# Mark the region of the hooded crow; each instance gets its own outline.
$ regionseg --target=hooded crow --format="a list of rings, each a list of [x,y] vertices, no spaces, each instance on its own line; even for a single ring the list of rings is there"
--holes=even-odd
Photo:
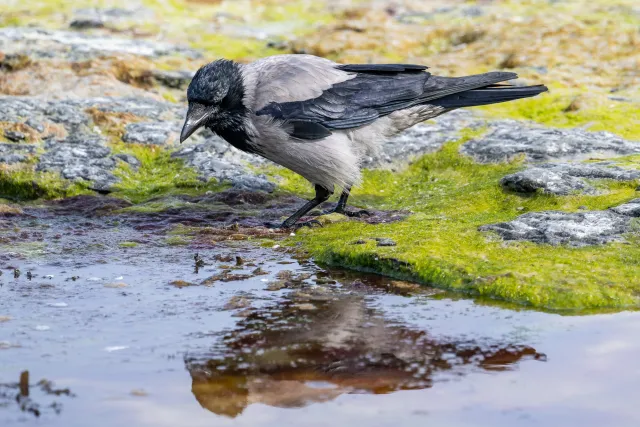
[[[335,211],[352,217],[367,213],[345,210],[350,188],[361,180],[360,166],[363,158],[374,153],[381,142],[416,124],[458,108],[491,104],[534,96],[547,90],[544,85],[526,86],[499,85],[498,83],[518,78],[513,72],[495,72],[463,77],[438,77],[426,71],[426,66],[406,64],[341,64],[311,55],[276,55],[245,64],[223,59],[209,63],[198,70],[187,90],[188,110],[180,138],[181,143],[188,138],[199,128],[206,127],[240,150],[262,156],[299,174],[315,185],[316,196],[281,224],[281,228],[294,228],[318,222],[314,221],[298,223],[299,219],[331,196],[336,185],[343,190]]]

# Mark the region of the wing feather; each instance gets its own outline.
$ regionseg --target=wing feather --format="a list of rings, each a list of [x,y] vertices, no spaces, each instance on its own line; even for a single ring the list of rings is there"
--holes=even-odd
[[[315,139],[324,134],[323,127],[329,135],[331,129],[351,129],[369,124],[382,116],[454,94],[488,86],[518,77],[515,73],[498,72],[455,78],[433,76],[427,72],[425,66],[406,64],[353,64],[339,65],[327,60],[308,55],[283,55],[291,58],[274,61],[268,58],[258,68],[262,74],[256,93],[256,115],[269,115],[275,119],[299,125],[288,127],[293,129],[291,135],[303,139]],[[314,138],[305,138],[305,134]],[[321,127],[309,125],[314,123]]]

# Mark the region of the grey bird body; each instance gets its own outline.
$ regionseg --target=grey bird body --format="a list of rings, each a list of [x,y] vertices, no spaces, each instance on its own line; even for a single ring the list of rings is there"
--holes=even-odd
[[[200,127],[206,126],[240,149],[260,155],[297,173],[316,185],[317,196],[282,226],[292,226],[309,206],[313,207],[328,198],[336,186],[343,188],[342,209],[351,187],[361,180],[360,165],[365,156],[372,155],[384,140],[414,125],[459,107],[502,102],[535,95],[546,90],[544,86],[521,87],[499,86],[495,83],[516,78],[515,73],[497,72],[458,78],[449,78],[434,76],[425,71],[426,67],[402,64],[371,64],[345,65],[311,55],[277,55],[243,65],[223,60],[208,64],[197,72],[188,90],[189,110],[180,141],[187,138]]]

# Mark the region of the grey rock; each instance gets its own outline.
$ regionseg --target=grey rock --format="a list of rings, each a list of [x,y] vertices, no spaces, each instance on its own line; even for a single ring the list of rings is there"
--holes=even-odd
[[[111,173],[116,164],[116,158],[111,155],[111,149],[103,145],[101,141],[92,136],[84,138],[80,135],[75,135],[66,141],[56,141],[50,140],[45,143],[46,152],[40,158],[35,170],[40,171],[52,171],[59,172],[63,178],[71,180],[83,180],[92,182],[91,188],[98,190],[108,190],[119,180]]]
[[[137,24],[143,24],[148,22],[155,17],[153,10],[144,7],[122,8],[84,8],[75,10],[72,22],[70,24],[71,29],[82,30],[96,28],[105,28],[103,27],[116,28],[126,26],[133,27]]]
[[[33,129],[41,133],[44,132],[45,128],[43,124],[37,121],[32,118],[30,118],[24,123]]]
[[[141,123],[133,123],[126,125],[123,141],[129,143],[164,145],[167,141],[170,134],[179,130],[174,122],[145,122]]]
[[[461,148],[461,152],[471,156],[479,162],[497,162],[507,160],[519,155],[524,155],[529,161],[543,161],[551,159],[581,159],[594,155],[614,156],[640,153],[640,143],[629,141],[607,132],[591,132],[581,129],[555,129],[536,126],[526,122],[520,122],[512,120],[502,120],[490,124],[490,131],[483,136],[472,140],[464,144]]]
[[[0,51],[7,53],[19,52],[38,59],[54,58],[65,58],[71,60],[87,60],[100,55],[122,53],[151,57],[158,57],[170,55],[183,55],[193,58],[201,58],[201,53],[189,48],[162,43],[132,38],[119,38],[110,34],[104,35],[90,35],[73,31],[61,31],[19,27],[0,28]]]
[[[524,193],[531,193],[540,190],[546,193],[565,195],[577,191],[592,193],[596,190],[580,179],[558,172],[541,168],[531,168],[526,170],[505,176],[500,182],[502,186],[509,190]]]
[[[275,184],[267,180],[266,175],[240,174],[240,175],[230,178],[230,180],[234,188],[244,190],[253,190],[258,191],[273,192],[275,189]]]
[[[31,98],[24,97],[0,96],[0,105],[3,105],[0,109],[0,122],[20,123],[28,118],[32,120],[39,116],[42,117],[42,101]]]
[[[466,128],[474,129],[482,126],[483,122],[474,116],[469,110],[456,110],[441,116],[424,124],[417,125],[405,131],[399,135],[383,143],[375,156],[370,157],[363,162],[363,167],[370,168],[392,165],[399,162],[406,162],[418,156],[436,151],[443,146],[446,142],[460,140],[460,131]]]
[[[485,10],[481,7],[475,6],[470,6],[472,7],[467,7],[462,9],[461,11],[461,15],[465,17],[473,17],[473,18],[482,16],[485,14]]]
[[[113,157],[122,161],[126,163],[135,169],[137,169],[140,165],[140,161],[134,156],[130,154],[120,153],[116,153]]]
[[[249,169],[248,164],[257,165],[269,163],[260,157],[248,154],[236,149],[217,136],[210,134],[204,142],[186,145],[172,154],[172,157],[183,159],[186,165],[195,168],[198,172],[201,179],[206,180],[214,179],[231,182],[234,187],[242,189],[258,190],[272,192],[276,186],[262,174],[257,174]]]
[[[375,238],[376,242],[377,242],[377,246],[381,247],[385,247],[396,246],[396,242],[389,238]]]
[[[586,163],[554,164],[541,165],[539,166],[551,169],[563,170],[568,174],[572,176],[593,179],[611,179],[621,181],[630,181],[640,178],[640,170],[632,169],[626,169],[615,165],[615,162],[607,161],[608,162]]]
[[[138,6],[137,7],[125,8],[116,7],[108,8],[86,8],[78,9],[74,11],[76,17],[100,17],[104,20],[116,20],[123,19],[127,21],[133,21],[135,20],[146,21],[154,17],[154,10]]]
[[[628,216],[620,215],[610,209],[606,211],[591,211],[575,213],[570,213],[555,211],[533,212],[522,215],[510,222],[486,225],[479,227],[479,231],[492,231],[498,234],[505,240],[525,240],[542,244],[580,246],[604,244],[609,242],[622,240],[624,233],[630,231],[629,224],[630,220]]]
[[[123,113],[127,113],[160,121],[164,121],[167,117],[177,120],[184,116],[185,108],[171,103],[158,101],[147,98],[93,98],[89,99],[61,101],[81,109],[85,109],[90,107],[94,107],[101,111],[108,112]]]
[[[546,193],[561,195],[565,195],[575,192],[593,194],[597,191],[583,179],[609,179],[625,181],[640,179],[640,171],[618,167],[609,162],[600,162],[591,164],[551,163],[532,166],[525,170],[504,177],[500,182],[507,189],[518,192],[529,193],[540,190]]]
[[[89,120],[89,116],[82,110],[70,103],[60,102],[55,103],[50,103],[43,111],[44,115],[50,120],[56,123],[63,124],[70,129],[75,130],[79,125],[88,124]]]
[[[147,118],[149,122],[133,123],[126,127],[125,141],[139,143],[164,144],[170,133],[179,131],[181,118],[185,108],[168,103],[142,98],[104,98],[53,100],[49,101],[30,97],[0,97],[3,108],[0,109],[0,121],[12,123],[25,123],[35,129],[44,131],[47,123],[55,123],[63,127],[67,135],[64,139],[49,138],[42,144],[5,144],[0,147],[0,160],[5,163],[25,162],[35,155],[40,147],[42,151],[35,170],[59,172],[65,179],[91,181],[93,189],[109,191],[118,180],[112,172],[121,160],[135,169],[141,164],[135,156],[119,153],[114,155],[106,144],[107,140],[93,124],[87,109],[93,107],[101,111],[118,113],[125,112]],[[244,165],[236,174],[247,171]]]
[[[44,131],[45,122],[52,122],[61,124],[70,130],[89,124],[90,118],[85,110],[92,107],[104,112],[123,113],[128,113],[160,122],[170,120],[179,122],[184,115],[184,107],[169,103],[146,98],[98,98],[55,100],[49,101],[33,97],[0,96],[0,122],[25,123],[40,132]]]
[[[27,162],[31,156],[35,154],[37,150],[37,146],[32,144],[4,143],[0,143],[0,164],[11,164]]]
[[[18,142],[23,141],[26,139],[26,135],[24,133],[17,131],[5,130],[4,133],[5,138],[6,138],[11,141]]]
[[[640,217],[640,198],[636,198],[626,203],[610,209],[612,211],[618,214],[630,217]]]
[[[632,231],[631,219],[640,217],[640,197],[607,210],[571,213],[556,211],[533,212],[522,215],[512,221],[508,222],[486,225],[479,227],[479,231],[491,231],[496,233],[506,240],[527,240],[532,242],[556,245],[565,244],[572,246],[580,246],[604,244],[610,242],[624,240],[624,234]]]
[[[93,17],[79,18],[75,19],[69,24],[70,28],[78,30],[92,29],[97,28],[105,28],[105,21],[101,17],[97,16]]]
[[[171,88],[178,89],[186,89],[191,81],[195,73],[190,71],[169,71],[157,70],[153,72],[153,76],[156,81],[164,86]]]

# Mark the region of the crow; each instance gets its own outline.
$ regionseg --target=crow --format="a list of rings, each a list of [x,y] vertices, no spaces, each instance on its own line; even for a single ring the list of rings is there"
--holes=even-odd
[[[346,204],[352,186],[358,184],[361,178],[360,167],[364,157],[373,154],[382,141],[414,125],[458,108],[491,104],[532,97],[548,90],[544,85],[518,86],[498,84],[518,77],[514,72],[493,72],[461,77],[440,77],[427,72],[427,66],[407,64],[340,64],[314,55],[288,54],[267,57],[245,65],[222,58],[203,66],[195,74],[187,89],[188,110],[180,138],[182,143],[201,127],[206,127],[240,150],[262,156],[301,175],[315,186],[315,196],[277,227],[285,229],[314,225],[317,221],[299,222],[300,218],[329,198],[337,185],[343,190],[334,211],[349,216],[361,216],[367,212],[346,210]]]

